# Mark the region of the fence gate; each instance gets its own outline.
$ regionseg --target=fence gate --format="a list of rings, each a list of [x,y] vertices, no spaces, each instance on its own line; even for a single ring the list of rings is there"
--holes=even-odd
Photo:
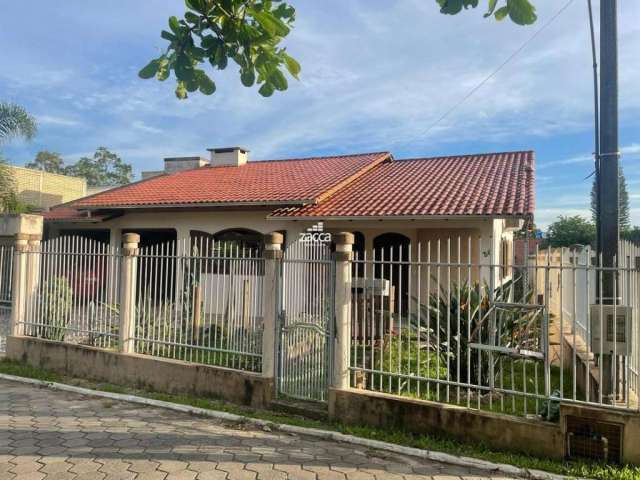
[[[282,269],[279,323],[280,339],[278,378],[278,392],[281,396],[304,400],[326,401],[331,369],[332,356],[331,351],[334,323],[334,264],[329,243],[298,241],[288,246],[284,254]]]
[[[13,246],[4,246],[0,245],[0,354],[6,351],[6,338],[9,333],[11,312],[12,298]]]

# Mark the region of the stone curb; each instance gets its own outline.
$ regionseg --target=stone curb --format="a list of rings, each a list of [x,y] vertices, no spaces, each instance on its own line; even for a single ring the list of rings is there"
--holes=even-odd
[[[398,454],[465,467],[506,474],[534,480],[567,480],[575,478],[537,470],[522,468],[506,464],[501,464],[473,458],[426,450],[379,441],[336,432],[276,423],[235,414],[168,402],[132,395],[107,392],[52,382],[0,373],[0,379],[35,385],[55,390],[102,398],[139,404],[238,423],[247,423],[262,427],[267,427],[283,432],[346,443]]]

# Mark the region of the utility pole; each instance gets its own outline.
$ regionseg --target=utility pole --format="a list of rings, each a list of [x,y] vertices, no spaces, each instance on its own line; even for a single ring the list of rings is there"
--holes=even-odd
[[[600,152],[596,152],[598,165],[597,174],[598,189],[597,220],[598,241],[597,252],[604,268],[615,268],[618,257],[619,227],[619,156],[618,133],[618,62],[617,39],[617,0],[600,0],[600,9]],[[612,270],[606,270],[601,272],[602,280],[598,301],[603,304],[617,304],[618,289],[616,289],[617,273]],[[601,368],[603,372],[603,385],[600,385],[603,398],[613,403],[615,392],[615,380],[613,376],[613,355],[603,353]],[[602,328],[606,325],[604,319],[600,319]]]

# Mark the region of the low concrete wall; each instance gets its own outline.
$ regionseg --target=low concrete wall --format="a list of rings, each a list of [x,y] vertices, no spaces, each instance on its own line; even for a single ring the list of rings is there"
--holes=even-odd
[[[273,381],[256,374],[219,367],[193,364],[180,361],[135,354],[124,354],[91,347],[68,344],[29,337],[8,337],[6,357],[10,359],[70,376],[146,389],[158,392],[174,394],[186,394],[223,399],[235,403],[260,408],[268,407],[273,397]]]
[[[540,421],[523,419],[511,416],[471,410],[461,407],[354,389],[330,391],[330,417],[347,424],[356,425],[365,425],[382,428],[395,428],[419,434],[434,433],[451,437],[462,441],[483,443],[491,447],[539,456],[560,459],[564,457],[564,445],[562,432],[559,425]]]

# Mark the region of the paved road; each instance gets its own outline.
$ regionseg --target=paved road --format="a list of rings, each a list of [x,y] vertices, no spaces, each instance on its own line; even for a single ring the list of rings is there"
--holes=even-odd
[[[61,392],[0,380],[0,479],[31,480],[114,480],[119,479],[140,480],[375,480],[459,479],[504,478],[463,468],[375,451],[344,444],[276,432],[270,432],[164,410]]]

